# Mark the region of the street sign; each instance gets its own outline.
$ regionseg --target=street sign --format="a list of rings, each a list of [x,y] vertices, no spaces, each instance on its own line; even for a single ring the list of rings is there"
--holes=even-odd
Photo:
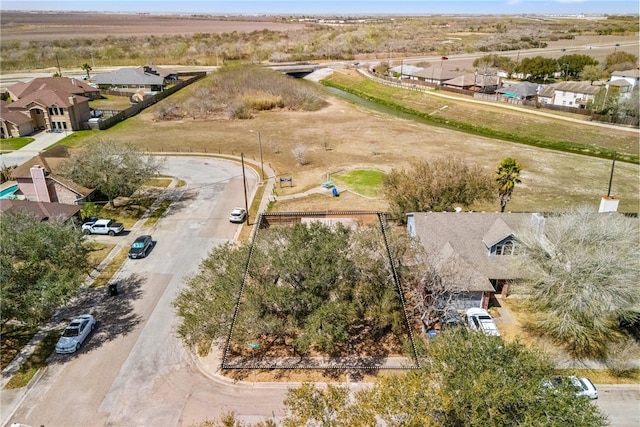
[[[247,345],[252,348],[259,348],[260,345],[257,343],[248,343]]]

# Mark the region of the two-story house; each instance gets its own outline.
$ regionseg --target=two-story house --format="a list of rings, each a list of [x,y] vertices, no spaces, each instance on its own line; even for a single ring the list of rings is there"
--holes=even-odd
[[[512,263],[513,257],[518,255],[521,248],[517,239],[518,231],[534,222],[537,226],[544,223],[544,216],[537,214],[519,213],[449,212],[417,212],[407,214],[407,230],[409,235],[418,239],[432,259],[438,259],[437,268],[444,270],[452,265],[456,271],[455,279],[450,275],[442,275],[460,283],[451,283],[451,288],[457,290],[453,303],[459,310],[474,307],[487,308],[491,297],[495,295],[506,296],[510,282],[521,278]]]
[[[577,108],[586,108],[588,102],[594,99],[596,94],[602,89],[603,86],[593,85],[589,82],[561,82],[548,85],[545,85],[538,95],[538,99],[541,103],[562,106]]]
[[[50,78],[37,78],[27,82],[18,82],[8,87],[7,91],[12,102],[8,102],[2,105],[0,112],[0,120],[3,138],[28,135],[37,130],[45,130],[49,131],[80,130],[90,117],[89,99],[100,98],[100,91],[78,80],[60,77],[52,77]]]

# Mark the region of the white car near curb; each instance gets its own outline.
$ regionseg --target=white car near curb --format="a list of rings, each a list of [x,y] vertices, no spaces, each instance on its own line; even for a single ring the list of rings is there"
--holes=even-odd
[[[83,314],[72,320],[68,326],[66,327],[55,348],[56,353],[63,354],[73,353],[79,350],[82,344],[95,327],[96,322],[93,316],[89,314]]]

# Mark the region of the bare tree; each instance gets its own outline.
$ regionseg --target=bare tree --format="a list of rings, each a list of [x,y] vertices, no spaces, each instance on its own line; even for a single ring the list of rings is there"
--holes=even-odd
[[[531,326],[541,334],[547,336],[565,347],[573,357],[605,357],[611,345],[623,338],[618,322],[637,318],[640,301],[640,248],[638,244],[639,220],[614,213],[600,214],[583,208],[547,218],[543,226],[539,223],[518,233],[518,238],[526,247],[525,253],[519,259],[518,266],[526,279],[520,283],[516,282],[511,290],[524,296],[526,307],[533,313]]]
[[[301,144],[298,145],[292,149],[292,153],[294,157],[299,164],[303,166],[308,164],[309,162],[307,156],[307,147]]]

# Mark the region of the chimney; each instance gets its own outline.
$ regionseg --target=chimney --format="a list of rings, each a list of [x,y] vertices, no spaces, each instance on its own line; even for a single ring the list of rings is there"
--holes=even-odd
[[[533,213],[531,217],[531,223],[534,229],[535,229],[536,235],[541,235],[544,229],[545,222],[545,218],[542,214],[538,213]]]
[[[43,202],[52,202],[48,191],[45,175],[45,169],[39,165],[35,165],[30,168],[30,172],[35,191],[36,201]]]

